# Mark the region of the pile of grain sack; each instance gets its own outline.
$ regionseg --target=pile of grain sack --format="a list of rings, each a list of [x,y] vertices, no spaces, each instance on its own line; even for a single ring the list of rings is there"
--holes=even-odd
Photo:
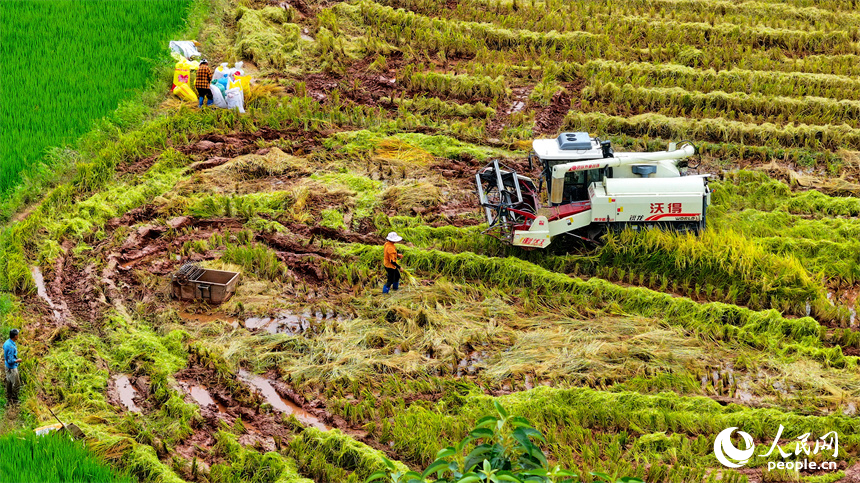
[[[251,77],[245,74],[243,67],[243,62],[239,61],[231,68],[228,63],[223,63],[214,70],[210,87],[213,99],[213,106],[224,109],[237,109],[244,114],[244,99],[250,92]],[[180,42],[171,42],[172,57],[176,60],[173,82],[171,92],[181,99],[191,102],[198,102],[198,94],[193,85],[200,62],[196,60],[192,61],[187,57],[199,57],[200,53],[195,50],[191,51],[174,46]]]

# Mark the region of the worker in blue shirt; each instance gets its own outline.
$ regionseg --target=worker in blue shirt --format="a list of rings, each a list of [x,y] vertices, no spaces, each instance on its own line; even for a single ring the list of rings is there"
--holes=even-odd
[[[23,360],[18,357],[16,340],[18,339],[19,329],[11,329],[8,340],[3,345],[6,379],[6,398],[8,404],[16,404],[20,401],[18,397],[21,383],[17,365]]]

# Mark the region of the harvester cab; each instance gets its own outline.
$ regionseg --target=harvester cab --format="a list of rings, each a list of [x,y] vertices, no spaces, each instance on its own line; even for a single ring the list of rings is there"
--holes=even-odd
[[[495,160],[476,174],[477,191],[489,226],[485,232],[517,246],[543,248],[549,246],[554,237],[563,234],[594,241],[608,231],[619,231],[627,227],[634,229],[656,228],[698,233],[705,228],[707,207],[710,203],[711,191],[708,187],[708,175],[688,175],[688,158],[697,153],[693,143],[670,144],[668,150],[648,153],[614,151],[610,142],[591,137],[586,133],[563,133],[555,139],[536,139],[528,159],[531,170],[536,160],[541,170],[538,183]],[[545,185],[545,198],[542,192]]]

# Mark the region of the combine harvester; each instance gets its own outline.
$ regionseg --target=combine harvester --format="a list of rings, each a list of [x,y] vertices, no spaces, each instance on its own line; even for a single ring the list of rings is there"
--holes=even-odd
[[[561,133],[556,139],[538,139],[533,141],[533,150],[528,159],[531,170],[536,159],[542,168],[538,184],[495,160],[476,174],[478,194],[489,225],[485,233],[520,247],[546,248],[557,235],[569,235],[593,242],[609,231],[619,231],[628,227],[634,229],[658,228],[697,233],[705,228],[707,207],[710,203],[711,191],[708,187],[708,175],[687,176],[687,159],[697,153],[691,142],[671,143],[667,151],[644,153],[615,153],[610,142],[591,137],[586,133]],[[546,183],[548,205],[542,205],[541,192]]]

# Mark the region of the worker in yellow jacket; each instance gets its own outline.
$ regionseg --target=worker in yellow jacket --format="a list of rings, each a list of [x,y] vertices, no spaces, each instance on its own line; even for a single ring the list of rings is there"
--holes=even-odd
[[[382,292],[388,294],[390,289],[399,290],[400,272],[400,268],[398,261],[403,257],[396,251],[395,243],[402,241],[402,237],[398,236],[395,232],[390,232],[387,236],[383,251],[383,264],[387,273],[387,279]]]

